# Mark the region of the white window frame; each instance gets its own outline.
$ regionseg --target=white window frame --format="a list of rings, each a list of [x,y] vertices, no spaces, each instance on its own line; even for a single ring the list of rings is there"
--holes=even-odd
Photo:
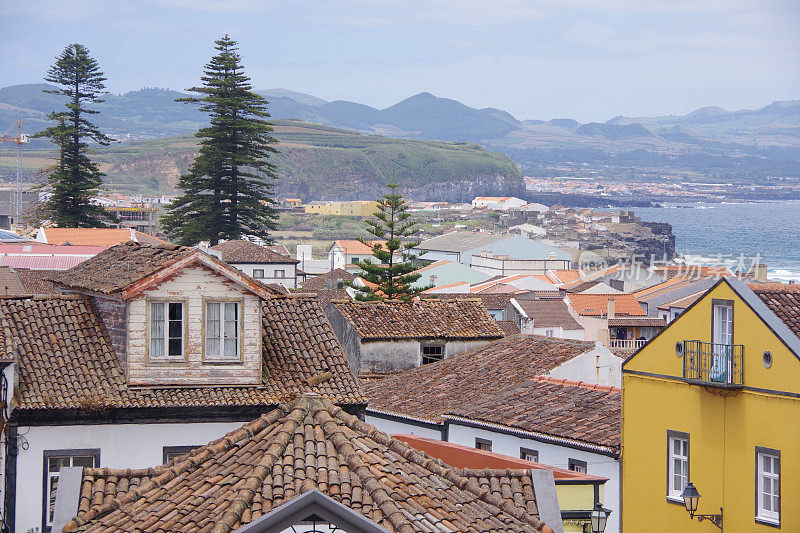
[[[582,473],[588,473],[588,465],[587,461],[570,458],[568,460],[568,469],[575,472]]]
[[[441,343],[425,343],[420,346],[420,364],[431,364],[444,359],[445,357],[445,344]],[[436,354],[425,354],[425,350],[432,348],[440,348],[440,353],[437,358]],[[425,358],[430,359],[425,363]]]
[[[523,447],[520,447],[520,459],[526,460],[539,463],[539,454],[538,450],[535,450]]]
[[[485,439],[477,437],[475,439],[475,449],[491,452],[492,450],[492,441],[488,439]]]
[[[667,499],[670,501],[683,504],[683,500],[681,496],[683,490],[690,479],[690,437],[688,433],[668,430],[667,441]],[[683,481],[680,488],[675,490],[674,479],[679,476]],[[682,443],[681,450],[682,454],[675,453],[675,445],[676,441]],[[682,467],[680,474],[676,471],[675,466],[676,460],[681,462]]]
[[[286,271],[283,269],[276,269],[275,271],[274,269],[274,273],[273,277],[276,278],[285,278],[286,276]]]
[[[74,466],[74,460],[78,458],[92,458],[92,463],[91,467],[95,468],[100,466],[100,449],[65,449],[61,450],[45,450],[43,453],[43,476],[44,474],[43,489],[42,531],[51,531],[52,519],[51,515],[54,510],[54,498],[51,498],[51,488],[53,485],[53,481],[57,481],[59,477],[59,472],[51,472],[49,465],[50,460],[57,459],[69,459],[69,467]],[[59,468],[64,468],[68,466],[60,466]]]
[[[256,279],[263,279],[265,276],[265,270],[263,269],[254,269],[253,272],[253,278]]]
[[[243,318],[242,317],[244,308],[242,300],[210,299],[203,300],[203,346],[204,362],[217,363],[239,363],[243,360],[242,347]],[[225,328],[225,307],[228,305],[236,305],[235,346],[236,351],[234,356],[224,356],[225,341],[228,340],[230,332]],[[210,316],[209,305],[219,305],[219,335],[215,337],[209,335],[210,329],[209,324]],[[208,341],[216,338],[219,342],[219,353],[210,353]]]
[[[146,301],[147,309],[147,344],[148,362],[161,363],[181,362],[185,361],[186,355],[187,325],[187,319],[186,315],[187,307],[186,302],[181,300],[173,300],[149,299]],[[171,305],[181,305],[181,322],[180,355],[169,355],[169,341],[174,338],[169,336],[169,309]],[[154,308],[157,305],[163,306],[162,324],[161,326],[163,334],[162,341],[162,355],[155,355],[153,348],[153,342]]]
[[[755,517],[757,521],[767,523],[771,525],[780,525],[781,505],[781,480],[780,451],[761,447],[755,447],[755,468],[756,472],[755,487]],[[765,495],[770,500],[770,509],[765,504]],[[765,470],[765,461],[769,461],[770,471]]]

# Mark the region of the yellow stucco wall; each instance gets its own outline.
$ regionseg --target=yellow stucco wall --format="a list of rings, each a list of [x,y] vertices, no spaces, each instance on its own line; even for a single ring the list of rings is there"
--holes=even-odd
[[[556,483],[556,492],[560,509],[565,510],[584,510],[591,511],[594,506],[594,485],[590,483],[574,484],[560,484]],[[567,520],[563,522],[564,533],[582,533],[584,521],[578,520]],[[599,498],[602,503],[604,500],[604,485],[599,485]]]
[[[800,394],[800,362],[726,283],[722,283],[671,325],[657,338],[624,365],[623,384],[623,506],[623,530],[628,532],[714,531],[713,525],[690,520],[682,505],[667,502],[667,429],[690,434],[690,479],[701,493],[699,513],[718,513],[723,506],[725,532],[772,531],[776,528],[755,523],[755,446],[781,450],[781,531],[800,531],[800,399],[749,389],[754,388]],[[726,393],[681,381],[683,360],[675,355],[675,342],[686,340],[711,341],[712,298],[734,299],[734,343],[744,345],[744,390]],[[761,361],[764,349],[773,352],[773,365],[767,370]],[[630,371],[671,376],[676,378],[634,375]]]

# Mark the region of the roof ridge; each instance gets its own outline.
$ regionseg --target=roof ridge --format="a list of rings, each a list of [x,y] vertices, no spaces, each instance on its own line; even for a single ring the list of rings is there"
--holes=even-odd
[[[531,380],[533,381],[550,383],[585,388],[585,389],[602,391],[613,392],[617,391],[621,392],[621,389],[615,387],[589,383],[582,381],[575,381],[562,378],[555,378],[550,376],[538,375]]]

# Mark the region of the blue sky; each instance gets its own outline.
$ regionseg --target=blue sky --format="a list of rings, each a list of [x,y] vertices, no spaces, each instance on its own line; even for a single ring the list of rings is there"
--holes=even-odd
[[[761,107],[775,100],[800,99],[800,0],[473,0],[405,1],[393,0],[262,1],[252,0],[0,0],[0,86],[41,81],[50,63],[66,44],[79,41],[89,47],[108,77],[108,90],[122,92],[148,86],[184,89],[197,83],[203,66],[212,53],[212,41],[226,32],[239,41],[246,68],[257,89],[281,87],[309,93],[328,100],[351,100],[382,108],[424,90],[474,107],[499,107],[522,119],[563,117],[602,121],[617,115],[635,116],[685,113],[708,104],[733,109]]]

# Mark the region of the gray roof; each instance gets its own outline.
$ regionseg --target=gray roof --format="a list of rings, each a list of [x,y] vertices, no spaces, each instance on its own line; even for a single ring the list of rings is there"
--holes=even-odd
[[[431,238],[424,241],[414,248],[419,250],[430,251],[463,252],[508,238],[508,236],[485,233],[476,233],[464,231],[462,232],[453,232]]]
[[[691,295],[708,290],[718,282],[717,278],[708,277],[697,280],[686,281],[646,295],[642,297],[637,297],[637,301],[641,303],[645,303],[648,316],[658,316],[658,307],[662,304],[684,298]]]

